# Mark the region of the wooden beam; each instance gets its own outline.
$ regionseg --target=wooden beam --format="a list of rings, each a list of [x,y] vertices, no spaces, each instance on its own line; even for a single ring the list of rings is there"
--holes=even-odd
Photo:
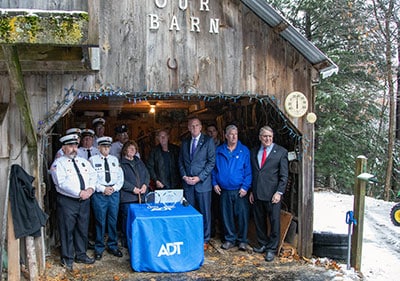
[[[32,11],[26,11],[19,9],[2,9],[2,22],[0,30],[0,44],[34,44],[57,45],[87,45],[88,31],[88,25],[89,17],[87,13],[82,11],[71,12],[36,10],[32,14]]]
[[[6,59],[9,76],[10,85],[15,94],[16,105],[18,106],[23,123],[28,147],[28,155],[30,166],[29,170],[34,172],[33,175],[37,179],[39,174],[38,167],[38,153],[37,136],[33,124],[33,119],[29,99],[26,90],[19,60],[17,48],[14,46],[7,46],[3,45],[2,47]],[[27,237],[25,240],[26,243],[27,257],[29,268],[30,280],[38,280],[38,266],[33,237]],[[12,253],[19,257],[20,251]],[[12,219],[8,225],[12,224]],[[42,249],[43,245],[38,246]],[[18,279],[8,279],[11,280],[20,280]],[[43,270],[44,266],[40,269]]]
[[[15,46],[9,46],[3,45],[2,48],[5,55],[8,70],[9,74],[9,79],[11,87],[15,92],[16,102],[19,108],[22,119],[24,124],[25,132],[27,138],[28,146],[32,149],[31,156],[37,155],[37,137],[34,128],[33,123],[33,119],[28,96],[26,92],[25,86],[22,73],[17,50]]]
[[[82,59],[82,47],[61,46],[39,45],[16,45],[19,55],[19,59],[21,62],[26,61],[73,61]],[[5,59],[4,55],[0,51],[0,61],[4,61]]]
[[[23,73],[29,72],[33,72],[48,73],[55,74],[76,73],[76,72],[83,73],[93,73],[93,71],[86,68],[82,61],[20,61],[21,69]],[[0,72],[6,72],[7,68],[6,63],[0,61]]]

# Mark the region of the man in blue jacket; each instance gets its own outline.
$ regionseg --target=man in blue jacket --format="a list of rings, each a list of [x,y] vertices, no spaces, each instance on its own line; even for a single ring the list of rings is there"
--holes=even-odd
[[[226,127],[225,134],[226,142],[216,148],[216,163],[212,175],[212,182],[215,192],[222,197],[220,201],[222,217],[224,228],[224,242],[220,248],[227,250],[234,247],[238,244],[240,250],[245,251],[247,247],[247,238],[249,214],[249,205],[247,193],[250,187],[252,180],[252,174],[250,160],[250,150],[238,140],[238,128],[234,125],[230,125]],[[236,218],[238,228],[236,231]]]

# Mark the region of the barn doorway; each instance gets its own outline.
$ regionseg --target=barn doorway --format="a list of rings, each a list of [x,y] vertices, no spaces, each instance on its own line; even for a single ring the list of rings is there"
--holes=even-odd
[[[48,157],[50,166],[54,155],[60,147],[58,140],[68,128],[92,128],[92,120],[100,116],[106,120],[105,129],[105,135],[115,138],[114,128],[122,124],[128,127],[129,138],[135,140],[139,146],[141,158],[145,163],[152,147],[156,145],[156,132],[161,129],[170,129],[170,142],[180,145],[181,139],[189,135],[187,127],[187,118],[196,116],[202,121],[204,133],[208,125],[213,124],[217,127],[222,142],[224,140],[223,129],[230,124],[235,124],[239,129],[239,140],[249,148],[259,145],[258,136],[260,126],[269,125],[274,129],[274,141],[289,150],[289,179],[283,202],[283,209],[291,213],[295,222],[299,212],[299,190],[301,182],[302,137],[295,127],[278,108],[274,102],[268,97],[239,97],[235,98],[229,97],[179,96],[165,95],[161,97],[149,98],[133,97],[129,100],[124,96],[107,96],[85,97],[77,101],[66,115],[55,124],[52,134],[52,139]],[[47,201],[50,215],[53,209],[51,196],[49,196]],[[50,229],[56,229],[54,215],[51,221],[55,224]],[[53,185],[49,179],[48,187]]]

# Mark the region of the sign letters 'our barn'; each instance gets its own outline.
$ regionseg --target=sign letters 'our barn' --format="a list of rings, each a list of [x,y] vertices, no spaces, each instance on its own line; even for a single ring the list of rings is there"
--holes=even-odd
[[[179,11],[180,9],[183,13],[188,8],[189,0],[154,0],[155,7],[159,9],[164,9],[169,2],[178,2]],[[199,17],[190,16],[190,32],[201,32],[201,23]],[[160,16],[157,14],[149,14],[150,21],[149,22],[149,28],[152,30],[158,30],[160,27]],[[219,19],[210,18],[208,28],[208,32],[214,34],[219,34]],[[168,22],[170,31],[180,31],[180,24],[176,15],[172,15]],[[198,0],[200,8],[199,9],[200,12],[210,12],[209,4],[210,0]]]

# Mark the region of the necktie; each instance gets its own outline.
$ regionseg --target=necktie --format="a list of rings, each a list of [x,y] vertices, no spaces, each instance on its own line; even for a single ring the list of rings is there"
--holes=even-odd
[[[191,152],[191,159],[193,159],[194,152],[196,151],[197,143],[197,139],[195,138],[194,137],[192,141]]]
[[[111,179],[110,176],[110,170],[107,158],[104,158],[105,174],[105,179],[107,183],[109,183]]]
[[[78,176],[80,184],[80,189],[83,190],[85,189],[85,184],[83,178],[77,165],[74,158],[72,158],[72,160],[73,164]]]
[[[88,160],[91,156],[91,153],[90,149],[87,149],[87,154]]]
[[[263,167],[264,164],[266,160],[267,155],[266,148],[267,147],[264,147],[261,161],[261,166],[259,167]]]

